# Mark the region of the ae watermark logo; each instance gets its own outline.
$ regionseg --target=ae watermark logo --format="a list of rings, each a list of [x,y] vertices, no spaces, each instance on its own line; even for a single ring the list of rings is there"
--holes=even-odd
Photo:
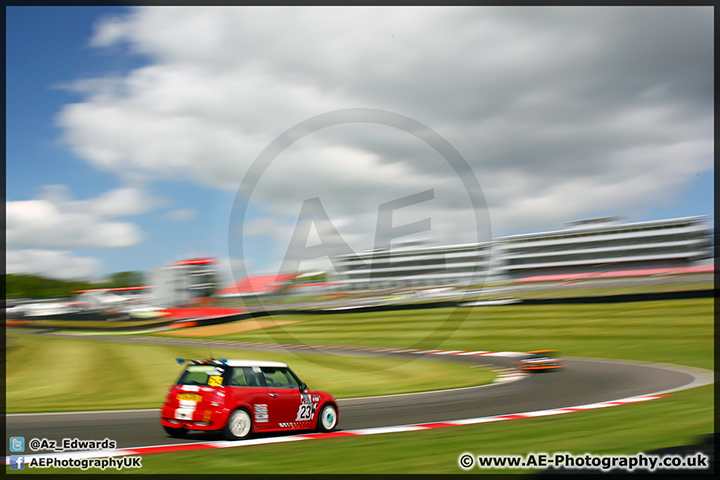
[[[453,193],[465,203],[456,210],[463,212],[463,220],[450,228],[461,230],[472,239],[467,245],[488,244],[487,261],[470,263],[464,266],[464,273],[454,281],[453,288],[461,293],[471,284],[477,288],[483,285],[489,263],[491,231],[488,210],[481,186],[467,161],[446,139],[422,123],[403,115],[383,110],[358,108],[333,111],[312,117],[295,125],[274,139],[253,162],[242,181],[234,202],[229,227],[229,249],[233,274],[236,281],[254,276],[248,269],[247,245],[251,236],[246,231],[247,220],[258,215],[252,199],[262,194],[261,180],[273,163],[304,139],[331,127],[343,126],[346,133],[348,127],[362,124],[380,126],[392,132],[394,142],[421,142],[424,148],[451,168],[453,178],[439,179],[445,192],[451,179]],[[356,272],[364,272],[363,280],[367,286],[388,284],[388,269],[397,263],[391,254],[396,241],[418,235],[441,238],[445,232],[432,230],[438,223],[431,213],[443,212],[442,208],[433,208],[440,199],[439,188],[432,181],[410,186],[413,193],[408,194],[408,180],[397,178],[398,192],[384,191],[384,196],[391,199],[376,203],[374,232],[363,232],[366,238],[374,238],[372,246],[359,253],[352,249],[343,229],[357,212],[342,212],[343,222],[328,212],[334,207],[337,216],[337,205],[324,197],[324,188],[317,186],[318,191],[298,201],[299,211],[276,275],[294,276],[300,273],[302,263],[327,257],[338,274],[351,263]],[[406,348],[431,349],[438,346],[462,324],[468,313],[468,308],[456,307],[449,312],[446,319],[438,326],[420,334]],[[276,312],[284,307],[277,297],[250,293],[245,299],[249,308],[260,314]],[[304,344],[304,340],[293,337],[278,320],[274,328],[266,330],[278,344]],[[400,214],[409,210],[429,213],[413,221],[399,220]],[[341,278],[336,292],[354,288],[352,297],[362,296],[362,286],[345,285]],[[432,276],[426,276],[426,287],[432,286]],[[415,269],[419,272],[428,271],[420,263]],[[313,231],[317,233],[314,243],[310,238]],[[381,179],[391,186],[392,181]]]

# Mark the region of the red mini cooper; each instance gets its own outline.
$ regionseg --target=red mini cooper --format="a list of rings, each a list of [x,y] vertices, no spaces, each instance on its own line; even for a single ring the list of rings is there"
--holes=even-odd
[[[220,431],[228,440],[243,439],[255,432],[285,431],[314,429],[325,432],[334,430],[338,421],[338,408],[335,398],[327,392],[310,390],[286,364],[277,362],[221,359],[217,360],[191,360],[177,381],[168,391],[161,412],[161,424],[168,435],[181,438],[189,431]],[[185,363],[183,359],[177,361]]]

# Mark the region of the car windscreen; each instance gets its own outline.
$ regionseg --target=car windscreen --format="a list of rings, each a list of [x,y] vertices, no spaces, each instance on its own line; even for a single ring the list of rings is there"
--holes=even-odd
[[[225,373],[225,368],[212,365],[189,365],[180,377],[176,383],[178,385],[191,385],[214,386],[221,386],[223,383],[223,377]]]

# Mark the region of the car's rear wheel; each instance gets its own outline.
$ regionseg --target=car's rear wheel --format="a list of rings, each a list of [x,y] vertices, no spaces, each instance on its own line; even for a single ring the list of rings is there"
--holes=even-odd
[[[326,404],[321,408],[320,414],[318,418],[317,429],[322,432],[328,432],[333,430],[337,427],[338,415],[336,407],[332,404]]]
[[[252,421],[249,412],[244,409],[238,409],[231,413],[225,426],[222,431],[224,437],[229,440],[235,440],[247,438],[250,434],[252,427]]]
[[[175,438],[181,438],[185,437],[187,433],[187,429],[183,428],[178,428],[170,427],[163,425],[163,428],[168,435]]]

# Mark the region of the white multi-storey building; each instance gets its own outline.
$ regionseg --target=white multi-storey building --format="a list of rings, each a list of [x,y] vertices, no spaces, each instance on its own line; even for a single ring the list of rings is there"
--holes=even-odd
[[[369,289],[412,286],[467,285],[483,284],[489,279],[514,279],[538,275],[688,266],[712,258],[712,231],[705,225],[706,217],[691,217],[622,224],[618,217],[603,217],[570,222],[561,230],[501,237],[490,242],[442,246],[430,246],[424,242],[405,243],[389,249],[373,250],[335,257],[334,262],[343,290]]]
[[[406,242],[395,247],[367,251],[335,257],[333,264],[340,268],[339,281],[343,284],[342,288],[351,290],[385,288],[403,286],[428,286],[462,284],[483,284],[489,267],[491,247],[491,242],[444,246],[429,246],[426,242]]]
[[[569,223],[564,230],[508,236],[499,240],[502,245],[502,268],[508,277],[513,279],[536,275],[580,273],[594,271],[604,271],[691,266],[700,261],[711,257],[711,233],[705,225],[704,217],[691,217],[623,224],[615,217],[604,217]]]

